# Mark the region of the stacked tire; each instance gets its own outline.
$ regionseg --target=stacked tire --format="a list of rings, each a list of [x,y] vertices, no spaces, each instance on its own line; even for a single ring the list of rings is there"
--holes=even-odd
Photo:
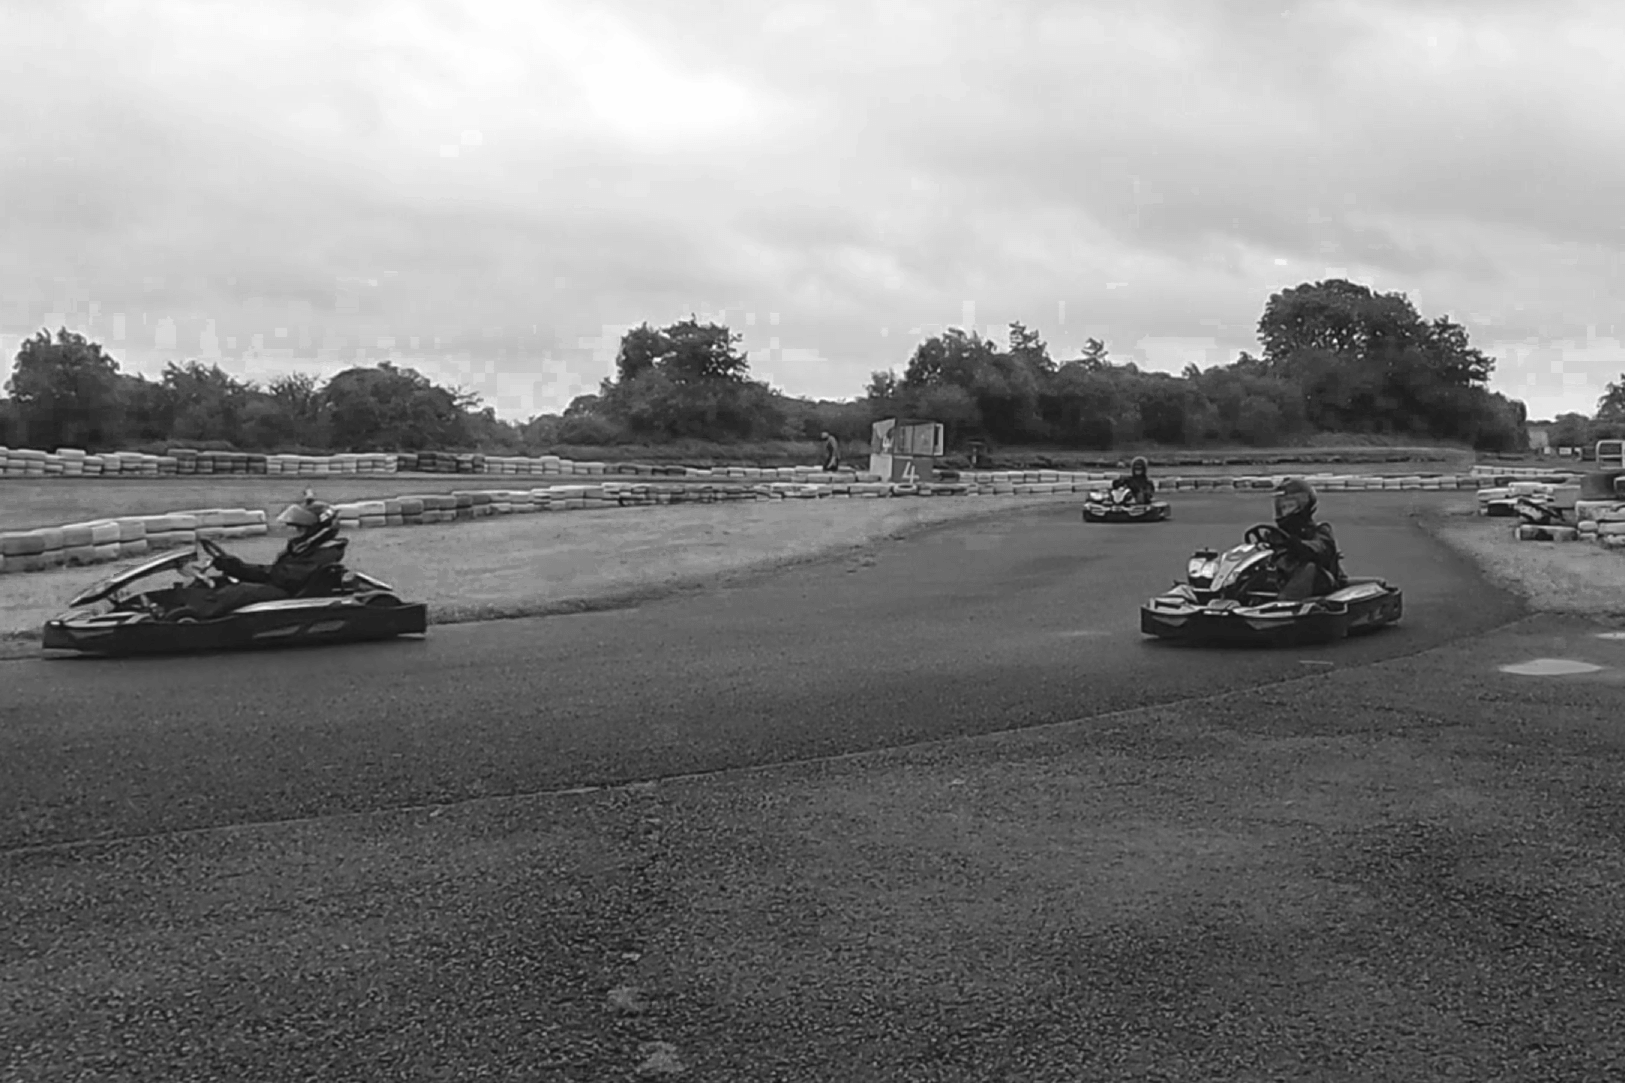
[[[1587,540],[1593,540],[1607,548],[1625,548],[1625,500],[1581,500],[1576,503],[1577,529],[1579,536]]]
[[[1557,525],[1551,526],[1531,524],[1526,523],[1518,526],[1515,533],[1516,538],[1521,541],[1536,541],[1559,542],[1577,540],[1579,536],[1578,527]]]

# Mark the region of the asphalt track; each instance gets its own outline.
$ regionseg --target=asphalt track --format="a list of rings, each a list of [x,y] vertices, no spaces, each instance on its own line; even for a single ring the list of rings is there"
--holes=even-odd
[[[1073,502],[994,525],[961,525],[831,564],[618,613],[436,630],[427,643],[202,661],[0,663],[0,792],[12,841],[112,835],[720,768],[1064,718],[1081,722],[582,794],[501,799],[0,854],[0,1080],[520,1079],[586,1083],[687,1069],[681,1078],[755,1081],[1220,1080],[1382,1083],[1625,1079],[1625,927],[1615,901],[1625,874],[1624,642],[1581,620],[1517,617],[1519,608],[1432,544],[1404,513],[1437,497],[1368,494],[1326,501],[1354,571],[1386,574],[1407,588],[1407,621],[1391,633],[1307,653],[1173,651],[1142,641],[1133,618],[1141,596],[1175,574],[1192,544],[1232,540],[1252,502],[1182,498],[1175,523],[1135,528],[1083,527]],[[1499,667],[1540,657],[1589,660],[1597,669],[1559,678],[1512,676]]]
[[[820,565],[616,612],[433,628],[426,641],[187,659],[25,659],[0,665],[0,850],[533,793],[792,761],[1068,720],[1198,697],[1409,655],[1506,624],[1522,612],[1513,598],[1485,586],[1470,566],[1432,541],[1406,513],[1443,498],[1420,493],[1366,494],[1324,500],[1351,573],[1384,575],[1405,589],[1406,617],[1398,629],[1326,647],[1280,652],[1190,650],[1151,642],[1138,631],[1138,606],[1177,576],[1196,545],[1228,545],[1267,512],[1267,501],[1183,495],[1167,524],[1083,525],[1076,502],[973,525],[948,526],[843,562],[845,575]]]

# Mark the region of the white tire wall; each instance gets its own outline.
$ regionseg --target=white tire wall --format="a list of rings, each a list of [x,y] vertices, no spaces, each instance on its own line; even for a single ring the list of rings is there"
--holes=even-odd
[[[900,484],[854,470],[830,474],[805,468],[681,467],[683,477],[730,479],[714,487],[668,489],[657,483],[611,480],[604,475],[655,475],[654,467],[570,461],[547,455],[536,459],[464,456],[439,458],[486,474],[594,477],[588,484],[554,484],[534,489],[473,490],[356,501],[336,505],[341,529],[360,530],[438,524],[507,515],[672,503],[696,499],[714,501],[843,498],[870,499],[908,496],[1085,494],[1113,479],[1114,473],[1045,470],[961,472],[958,483]],[[157,551],[194,544],[198,537],[226,540],[262,536],[269,531],[265,510],[212,508],[75,523],[49,529],[0,532],[0,573],[141,557]],[[1547,471],[1484,468],[1463,476],[1309,474],[1306,479],[1325,492],[1474,490],[1481,505],[1522,494],[1574,511],[1580,525],[1542,536],[1595,538],[1604,543],[1625,535],[1625,501],[1581,501],[1577,485],[1554,483]],[[183,473],[240,474],[240,459],[176,449],[170,457],[131,453],[85,454],[81,448],[50,452],[0,449],[0,472],[7,476],[150,476],[175,472],[175,463],[186,462]],[[393,455],[264,456],[264,472],[304,477],[396,473],[399,460]],[[1171,474],[1155,479],[1159,492],[1228,492],[1246,499],[1270,491],[1289,475],[1187,477]]]
[[[1539,526],[1525,523],[1516,529],[1515,536],[1521,541],[1549,541],[1556,542],[1577,540],[1578,535],[1577,528],[1566,526]]]

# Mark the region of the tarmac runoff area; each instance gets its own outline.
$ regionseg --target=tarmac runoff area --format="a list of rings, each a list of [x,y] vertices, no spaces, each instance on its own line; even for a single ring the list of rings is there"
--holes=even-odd
[[[1491,584],[1414,519],[1438,498],[1360,494],[1324,501],[1353,573],[1386,575],[1407,591],[1404,624],[1366,640],[1275,654],[1168,649],[1138,636],[1137,605],[1176,576],[1194,545],[1230,543],[1255,517],[1234,497],[1181,499],[1171,523],[1119,528],[1082,525],[1072,501],[627,610],[436,629],[426,642],[182,662],[13,662],[0,666],[0,800],[6,801],[0,885],[15,935],[0,942],[0,1078],[322,1078],[1059,1079],[1608,1079],[1625,1063],[1620,940],[1624,642],[1610,625],[1537,608]],[[1598,667],[1551,677],[1505,671],[1544,658]]]

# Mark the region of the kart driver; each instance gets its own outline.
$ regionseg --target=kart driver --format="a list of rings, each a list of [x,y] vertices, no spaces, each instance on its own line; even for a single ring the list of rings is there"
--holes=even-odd
[[[1282,577],[1282,585],[1278,595],[1281,600],[1300,601],[1348,585],[1331,525],[1314,520],[1318,499],[1312,486],[1302,478],[1290,478],[1274,491],[1275,524],[1279,533],[1277,567]]]
[[[1134,503],[1145,505],[1150,504],[1153,500],[1156,489],[1154,482],[1148,477],[1148,461],[1142,456],[1137,456],[1132,460],[1130,474],[1119,477],[1112,485],[1112,489],[1127,489]]]
[[[193,585],[181,590],[181,606],[171,614],[172,619],[212,620],[247,605],[297,596],[323,568],[333,563],[332,553],[321,551],[338,536],[337,513],[331,506],[318,501],[308,489],[302,502],[289,505],[275,521],[293,534],[283,550],[270,565],[248,563],[227,553],[215,558],[215,567],[237,581],[217,587]]]

